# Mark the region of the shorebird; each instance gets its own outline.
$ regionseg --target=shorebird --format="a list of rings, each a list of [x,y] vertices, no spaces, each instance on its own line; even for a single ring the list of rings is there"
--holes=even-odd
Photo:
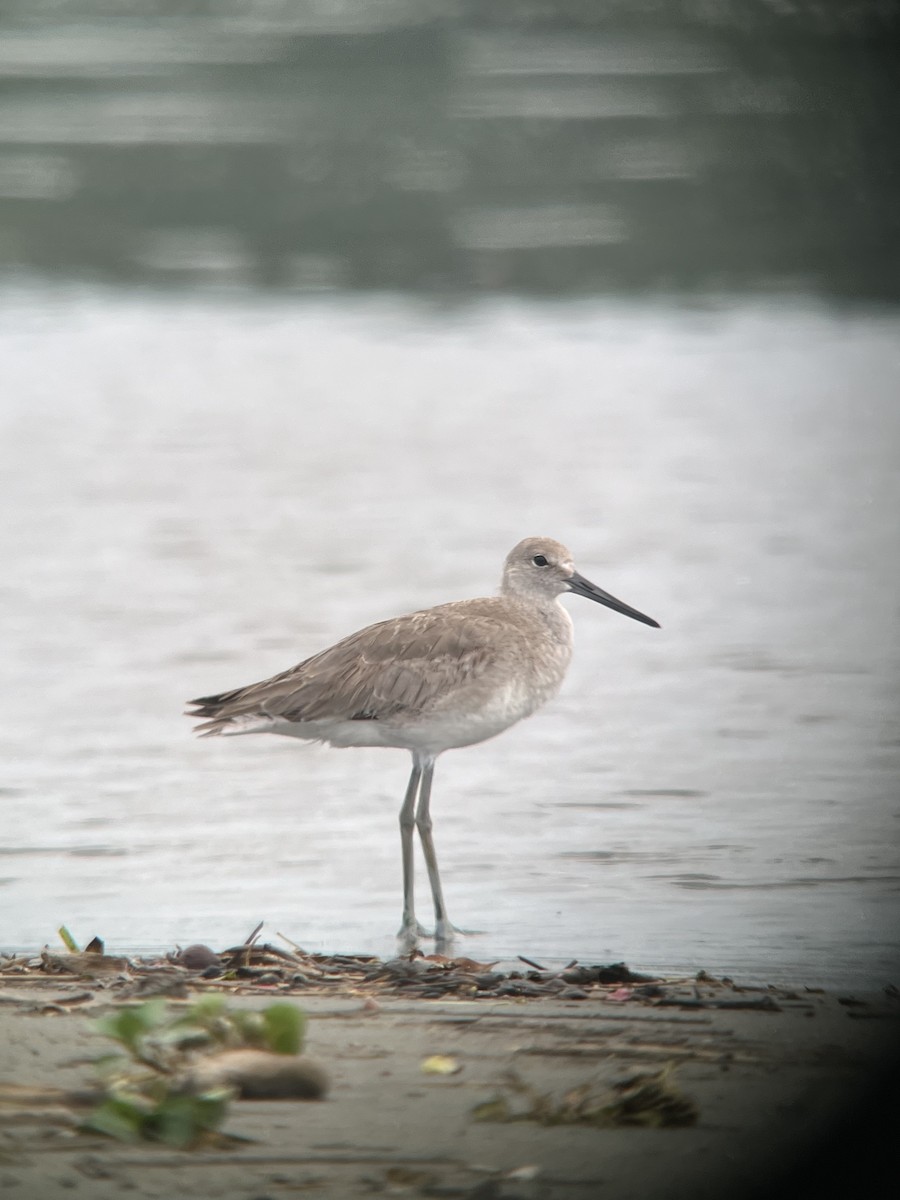
[[[531,714],[558,692],[572,657],[573,621],[558,599],[570,591],[655,628],[659,623],[600,589],[576,571],[569,551],[554,539],[530,537],[517,544],[505,559],[499,595],[448,603],[370,625],[295,666],[262,682],[190,701],[188,716],[205,719],[194,731],[205,737],[260,733],[274,733],[344,747],[388,747],[405,749],[412,754],[412,769],[400,813],[404,913],[398,937],[411,947],[424,932],[415,919],[413,890],[413,827],[418,829],[432,893],[437,943],[449,943],[455,930],[447,916],[432,833],[430,802],[435,761],[442,752],[488,740]]]

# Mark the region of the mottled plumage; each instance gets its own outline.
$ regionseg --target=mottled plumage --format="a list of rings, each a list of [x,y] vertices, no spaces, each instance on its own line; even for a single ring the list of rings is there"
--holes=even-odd
[[[343,746],[385,746],[408,749],[413,755],[413,770],[400,818],[404,869],[404,912],[401,936],[411,943],[417,934],[412,895],[412,825],[418,826],[431,882],[439,941],[448,939],[451,929],[446,917],[431,833],[429,800],[434,761],[442,751],[487,740],[535,711],[558,691],[572,656],[572,623],[557,597],[571,590],[652,626],[656,623],[577,575],[566,547],[548,538],[529,538],[518,544],[506,559],[500,596],[449,603],[371,625],[280,674],[259,683],[191,701],[191,716],[205,718],[196,730],[203,736],[270,732]]]

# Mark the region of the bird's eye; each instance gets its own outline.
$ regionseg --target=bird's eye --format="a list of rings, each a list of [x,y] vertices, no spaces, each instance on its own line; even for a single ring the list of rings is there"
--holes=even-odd
[[[532,560],[533,564],[539,567],[546,567],[548,564],[548,559],[543,555],[538,554],[534,556]]]

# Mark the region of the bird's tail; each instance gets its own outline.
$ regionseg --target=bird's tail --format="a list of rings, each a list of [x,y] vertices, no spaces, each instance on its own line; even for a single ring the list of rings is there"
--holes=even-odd
[[[247,689],[238,689],[226,693],[190,700],[184,715],[194,719],[203,718],[200,724],[195,726],[193,732],[201,737],[230,736],[265,731],[271,728],[272,719],[257,711],[248,711],[248,707],[241,703],[242,693]]]

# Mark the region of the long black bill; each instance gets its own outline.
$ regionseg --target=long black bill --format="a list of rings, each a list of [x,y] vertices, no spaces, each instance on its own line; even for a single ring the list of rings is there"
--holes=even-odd
[[[650,626],[660,628],[659,623],[651,618],[617,599],[583,577],[577,571],[567,580],[570,591],[597,602],[618,612]]]

